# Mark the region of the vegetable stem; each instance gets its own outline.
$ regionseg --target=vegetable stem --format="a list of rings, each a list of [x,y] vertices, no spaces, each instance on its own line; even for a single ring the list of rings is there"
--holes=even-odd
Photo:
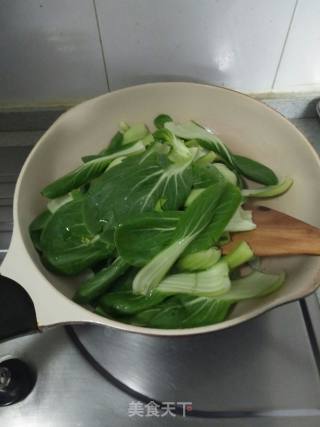
[[[228,265],[231,270],[232,270],[247,262],[254,257],[254,254],[249,245],[245,241],[241,241],[229,254],[223,257],[223,259]]]
[[[293,181],[291,178],[287,177],[285,179],[278,184],[260,188],[256,189],[245,189],[241,191],[241,194],[246,197],[266,198],[275,197],[284,194],[293,185]]]
[[[226,292],[230,289],[231,283],[229,277],[229,269],[227,263],[220,261],[207,270],[194,273],[181,273],[167,276],[159,285],[154,292],[156,293],[160,293],[169,295],[182,293],[183,294],[188,294],[198,296],[203,296],[212,297],[220,295]]]
[[[210,268],[217,263],[221,256],[221,251],[214,247],[206,250],[201,251],[184,256],[178,260],[177,265],[178,269],[182,271],[194,271],[205,270]]]

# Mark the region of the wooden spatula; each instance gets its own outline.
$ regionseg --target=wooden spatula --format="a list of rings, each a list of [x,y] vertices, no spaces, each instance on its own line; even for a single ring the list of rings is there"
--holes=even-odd
[[[238,242],[242,240],[246,241],[257,256],[270,256],[303,254],[314,255],[320,255],[320,229],[305,223],[293,217],[269,208],[259,206],[253,208],[253,219],[257,227],[255,230],[231,234],[231,242],[222,247],[223,253],[226,254],[230,252]]]

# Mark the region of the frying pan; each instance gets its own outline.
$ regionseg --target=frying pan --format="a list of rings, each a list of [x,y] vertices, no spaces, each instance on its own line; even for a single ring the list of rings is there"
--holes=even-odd
[[[265,204],[320,228],[320,190],[320,164],[318,156],[303,135],[281,115],[259,102],[237,92],[218,87],[189,83],[157,83],[132,87],[106,94],[78,105],[62,115],[40,139],[25,162],[17,182],[14,198],[14,226],[11,244],[0,270],[0,340],[56,325],[80,323],[98,324],[131,332],[163,336],[177,336],[211,332],[234,326],[279,305],[301,298],[315,291],[320,281],[320,258],[308,256],[281,257],[263,260],[263,268],[269,272],[285,271],[287,275],[286,283],[278,292],[263,298],[238,303],[228,319],[218,324],[195,328],[170,330],[145,328],[126,324],[102,317],[73,302],[72,297],[77,285],[76,280],[55,275],[44,269],[29,237],[28,226],[37,214],[45,207],[46,201],[40,194],[40,190],[50,182],[79,165],[81,156],[101,151],[115,132],[120,121],[135,122],[145,122],[151,126],[153,118],[160,113],[167,113],[177,121],[193,120],[213,129],[233,151],[261,161],[273,168],[281,176],[292,176],[295,183],[291,190],[280,198],[269,201]]]

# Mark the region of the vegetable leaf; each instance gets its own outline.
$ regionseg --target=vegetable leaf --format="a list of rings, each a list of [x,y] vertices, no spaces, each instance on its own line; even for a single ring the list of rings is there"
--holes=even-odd
[[[143,295],[135,295],[130,291],[122,291],[120,292],[108,293],[99,299],[99,304],[105,311],[120,315],[131,315],[139,312],[159,304],[167,297],[166,295],[156,294],[147,297]]]
[[[122,320],[134,324],[147,327],[173,329],[198,327],[218,323],[225,320],[233,304],[241,300],[266,296],[276,291],[283,285],[285,277],[284,274],[274,275],[266,274],[259,272],[254,272],[242,279],[232,281],[230,290],[223,294],[215,298],[201,297],[195,297],[183,294],[172,297],[155,306],[140,312],[135,315]]]
[[[139,141],[140,141],[146,137],[149,132],[146,126],[142,123],[138,123],[131,126],[124,132],[122,145],[123,144],[124,145],[133,143]]]
[[[211,221],[215,211],[219,204],[220,199],[225,189],[226,185],[223,183],[209,187],[197,197],[197,198],[186,210],[178,223],[177,227],[173,236],[171,244],[154,257],[148,264],[141,269],[135,278],[133,284],[133,292],[137,294],[149,294],[151,290],[158,285],[168,271],[186,248]]]
[[[160,129],[164,127],[165,123],[170,122],[172,122],[172,119],[169,115],[165,114],[159,114],[154,120],[154,124],[156,128]]]
[[[123,140],[123,133],[118,131],[112,138],[110,143],[106,149],[102,150],[99,154],[103,156],[112,154],[122,149],[124,147],[122,146]]]
[[[205,188],[209,186],[220,182],[224,182],[226,180],[225,179],[221,173],[212,165],[208,165],[204,167],[200,166],[196,164],[193,164],[193,188],[196,189],[201,188]]]
[[[213,167],[217,169],[219,169],[218,170],[228,182],[230,182],[235,185],[237,184],[237,177],[234,172],[231,171],[225,164],[221,163],[215,163],[211,166]]]
[[[201,297],[194,297],[186,295],[179,295],[168,299],[156,306],[138,313],[134,316],[128,318],[128,322],[142,326],[157,328],[175,329],[182,328],[198,327],[217,323],[223,321],[229,312],[232,303],[211,298]]]
[[[47,208],[52,214],[65,204],[68,203],[73,200],[73,198],[72,193],[69,193],[65,195],[54,199],[50,200],[47,205]]]
[[[108,170],[91,184],[86,202],[90,207],[87,212],[95,211],[98,223],[102,226],[104,231],[113,230],[117,225],[139,213],[153,210],[160,198],[166,199],[166,209],[178,209],[184,202],[190,191],[192,183],[192,170],[190,164],[176,165],[171,163],[165,155],[159,154],[152,147],[144,154],[123,160],[120,164]],[[113,236],[111,232],[110,237],[113,242]]]
[[[250,210],[244,210],[240,205],[239,207],[236,211],[227,225],[225,229],[225,231],[230,232],[234,232],[249,231],[257,228],[256,227],[256,226],[252,219],[252,211]]]
[[[102,269],[94,276],[81,284],[74,297],[74,300],[80,303],[88,303],[92,301],[106,292],[106,290],[110,287],[114,280],[126,272],[129,267],[127,263],[119,257],[114,260],[112,264]]]
[[[228,163],[233,164],[232,156],[230,152],[226,146],[216,135],[193,122],[189,121],[182,124],[178,124],[171,122],[167,122],[164,127],[169,130],[178,137],[189,140],[194,139],[198,139],[201,146],[209,150],[212,150]]]
[[[107,245],[100,240],[99,236],[89,232],[83,217],[83,200],[75,200],[64,205],[51,216],[41,235],[40,246],[48,263],[56,270],[63,274],[70,275],[74,275],[79,273],[96,262],[107,258],[114,248]]]
[[[247,178],[259,183],[267,185],[274,185],[278,183],[278,178],[271,169],[264,165],[254,160],[241,156],[237,155],[233,155],[233,159],[236,167],[239,172]]]
[[[52,216],[51,212],[49,210],[45,210],[45,211],[38,215],[29,226],[29,231],[30,237],[36,249],[41,250],[41,235],[43,230]]]
[[[121,257],[129,264],[136,266],[143,266],[148,262],[164,248],[169,244],[175,231],[177,224],[184,212],[178,211],[165,211],[163,212],[149,212],[138,214],[133,218],[126,221],[117,228],[115,236],[116,247]]]
[[[224,183],[224,190],[218,205],[217,205],[211,221],[208,225],[187,248],[184,252],[183,255],[194,253],[211,248],[213,246],[218,242],[227,225],[228,224],[238,208],[241,202],[241,195],[239,189],[230,183]]]
[[[283,285],[285,278],[285,274],[281,273],[277,275],[275,274],[268,274],[257,271],[255,271],[245,277],[237,280],[232,281],[232,285],[229,291],[223,295],[219,296],[219,299],[232,302],[237,302],[246,299],[261,297],[268,295],[276,291]]]
[[[115,153],[94,159],[80,166],[76,169],[53,182],[44,188],[41,193],[44,196],[52,199],[66,194],[72,190],[77,188],[87,183],[102,174],[112,160],[120,156],[124,156],[135,155],[145,150],[143,143],[137,143],[127,149],[122,150]]]

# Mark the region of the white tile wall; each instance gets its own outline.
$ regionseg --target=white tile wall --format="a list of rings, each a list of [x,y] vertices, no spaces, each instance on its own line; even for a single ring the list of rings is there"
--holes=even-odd
[[[104,93],[108,87],[102,52],[106,58],[108,77],[111,89],[149,81],[182,80],[206,82],[230,87],[247,92],[290,91],[320,90],[320,0],[103,0],[0,0],[0,105],[11,104],[46,104],[72,102]],[[95,4],[100,26],[103,50],[99,38],[99,31],[95,14]]]
[[[72,101],[79,98],[95,96],[106,91],[107,86],[93,4],[91,0],[1,0],[0,5],[0,104],[11,103],[24,103],[41,102],[46,103]]]
[[[189,80],[214,83],[250,92],[262,92],[271,90],[273,81],[295,4],[295,0],[160,0],[96,0],[111,89],[143,82],[165,80]]]
[[[320,0],[299,0],[297,6],[294,16],[277,77],[274,88],[275,91],[302,91],[320,89]]]

